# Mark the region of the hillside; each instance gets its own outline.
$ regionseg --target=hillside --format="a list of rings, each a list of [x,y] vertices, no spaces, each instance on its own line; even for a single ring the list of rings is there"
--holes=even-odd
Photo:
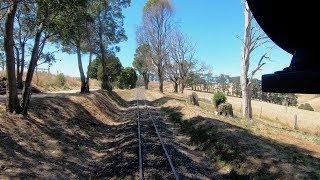
[[[30,107],[29,116],[14,115],[5,113],[1,103],[0,122],[0,179],[32,178],[49,179],[76,179],[113,176],[119,171],[113,164],[121,164],[117,160],[119,156],[119,151],[131,153],[131,148],[133,142],[128,144],[124,141],[118,141],[115,139],[122,139],[124,135],[130,137],[136,135],[130,131],[124,133],[120,130],[132,124],[122,117],[126,112],[124,109],[126,105],[124,100],[115,93],[108,93],[101,91],[97,91],[90,94],[63,94],[53,97],[33,98]],[[126,157],[127,161],[134,165],[136,162],[134,158]]]
[[[320,95],[318,94],[298,94],[298,103],[300,104],[304,103],[308,103],[313,107],[315,111],[320,112]]]

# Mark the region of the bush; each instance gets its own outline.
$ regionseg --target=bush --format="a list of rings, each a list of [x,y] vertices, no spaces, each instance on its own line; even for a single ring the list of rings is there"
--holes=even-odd
[[[218,106],[218,110],[217,111],[219,115],[227,116],[232,117],[233,117],[233,109],[231,104],[229,103],[223,103]]]
[[[297,108],[310,111],[314,111],[313,107],[308,103],[304,103],[306,104],[299,104],[301,105]]]
[[[226,102],[226,96],[220,91],[219,91],[215,93],[212,100],[213,100],[213,104],[217,109],[219,105]]]
[[[56,86],[60,87],[61,88],[66,86],[66,79],[63,73],[59,73],[56,77],[55,82]]]
[[[117,84],[118,88],[123,89],[131,89],[135,88],[137,80],[137,75],[134,69],[130,67],[126,67],[128,68],[123,69],[120,75],[118,78]]]

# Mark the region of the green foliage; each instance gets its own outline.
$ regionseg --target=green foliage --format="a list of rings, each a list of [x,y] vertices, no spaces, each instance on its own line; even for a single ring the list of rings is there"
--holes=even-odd
[[[301,105],[297,108],[306,110],[310,111],[314,111],[313,107],[308,103],[304,103],[306,104],[299,104]]]
[[[91,62],[90,67],[88,71],[90,72],[88,73],[90,78],[94,79],[98,79],[98,75],[97,77],[98,72],[98,68],[100,64],[101,64],[99,59],[95,59]]]
[[[114,82],[118,79],[117,78],[121,72],[123,68],[123,67],[118,57],[117,57],[113,55],[112,55],[107,58],[107,71],[111,81]]]
[[[117,57],[113,55],[109,55],[107,59],[107,71],[110,78],[111,82],[116,82],[120,74],[123,67],[118,57]],[[103,72],[102,65],[99,59],[96,59],[92,61],[91,66],[89,70],[89,77],[92,78],[102,81],[103,77]]]
[[[212,100],[214,105],[216,108],[221,104],[226,102],[226,96],[220,91],[219,91],[215,93]]]
[[[148,72],[149,70],[149,66],[150,62],[148,62],[147,55],[149,53],[150,49],[149,45],[145,44],[143,45],[141,45],[137,48],[135,53],[134,56],[133,66],[141,75]]]
[[[66,87],[66,79],[63,73],[60,73],[56,76],[55,83],[58,87],[62,88]]]
[[[130,67],[126,67],[128,68],[123,69],[119,77],[118,76],[117,86],[121,89],[131,89],[136,87],[136,83],[138,78],[137,79],[137,75],[134,69]]]

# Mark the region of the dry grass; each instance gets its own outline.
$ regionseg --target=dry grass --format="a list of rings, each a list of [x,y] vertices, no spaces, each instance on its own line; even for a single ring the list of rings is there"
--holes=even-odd
[[[320,95],[318,94],[298,94],[298,103],[300,104],[304,103],[308,103],[313,107],[315,111],[320,112]]]
[[[81,82],[79,77],[73,77],[65,75],[66,81],[66,86],[64,87],[58,87],[56,83],[56,75],[49,73],[43,72],[39,72],[34,74],[32,82],[33,86],[43,92],[48,92],[64,90],[68,89],[71,90],[79,89],[81,86]],[[100,82],[94,79],[90,79],[90,88],[93,89],[100,89]],[[4,77],[5,75],[5,73],[4,72],[0,72],[0,77]]]
[[[135,112],[127,108],[127,103],[115,93],[108,93],[104,91],[96,91],[89,94],[63,94],[52,97],[44,97],[34,98],[30,105],[29,116],[24,117],[20,115],[7,114],[4,110],[0,114],[0,179],[129,179],[135,178],[135,167],[137,167],[138,162],[135,156],[138,142],[134,141],[136,134],[135,122],[133,117],[136,117]]]
[[[298,129],[311,133],[320,135],[320,112],[315,112],[303,110],[299,109],[295,107],[287,107],[280,105],[273,104],[259,101],[254,101],[253,99],[252,104],[253,115],[257,118],[265,119],[286,125],[286,127],[291,128],[293,125],[293,120],[295,113],[297,116],[297,125]],[[233,108],[237,113],[241,113],[241,98],[232,97],[228,96],[226,101],[232,104]],[[213,94],[209,93],[201,92],[196,92],[200,98],[205,99],[211,102]],[[194,91],[186,90],[184,96],[192,93]]]
[[[118,89],[114,89],[114,90],[120,97],[126,101],[128,101],[128,102],[133,100],[137,97],[135,97],[136,90],[134,89],[128,90]]]
[[[153,99],[155,105],[163,107],[166,112],[172,112],[171,117],[181,117],[181,120],[189,122],[180,124],[187,128],[187,132],[191,132],[190,136],[197,138],[208,138],[207,142],[199,144],[199,148],[204,150],[221,168],[221,171],[228,172],[237,178],[254,179],[315,179],[320,178],[320,159],[320,149],[319,136],[309,134],[299,131],[294,131],[279,123],[266,120],[259,120],[249,121],[238,118],[224,118],[219,116],[215,116],[213,112],[214,106],[206,101],[200,103],[200,107],[193,106],[186,104],[185,99],[182,95],[172,93],[158,94],[151,90],[146,93],[150,99]],[[201,128],[201,131],[190,130],[190,124],[197,129]],[[204,136],[203,132],[207,133],[209,137]]]

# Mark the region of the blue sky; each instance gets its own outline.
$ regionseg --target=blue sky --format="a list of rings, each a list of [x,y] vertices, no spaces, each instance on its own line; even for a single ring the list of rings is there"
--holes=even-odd
[[[182,31],[190,37],[197,46],[196,56],[199,61],[202,61],[211,66],[214,74],[226,74],[237,77],[240,73],[242,43],[237,37],[243,38],[244,22],[244,10],[240,0],[236,1],[232,1],[202,0],[200,4],[193,0],[171,0],[175,10],[175,17]],[[121,50],[117,55],[120,59],[124,67],[132,66],[134,53],[137,46],[135,35],[136,27],[141,23],[142,9],[147,0],[132,0],[131,6],[123,11],[125,17],[124,24],[128,40],[119,44]],[[291,57],[292,56],[277,46],[269,55],[271,61],[268,61],[261,71],[254,76],[260,79],[262,74],[266,74],[281,70],[290,64]],[[59,53],[56,56],[58,60],[51,68],[52,73],[62,72],[67,75],[74,76],[79,76],[76,55],[71,55]],[[251,60],[251,67],[254,67],[259,59],[259,55],[263,51],[257,51]],[[87,56],[83,56],[83,66],[87,68],[88,60]]]

